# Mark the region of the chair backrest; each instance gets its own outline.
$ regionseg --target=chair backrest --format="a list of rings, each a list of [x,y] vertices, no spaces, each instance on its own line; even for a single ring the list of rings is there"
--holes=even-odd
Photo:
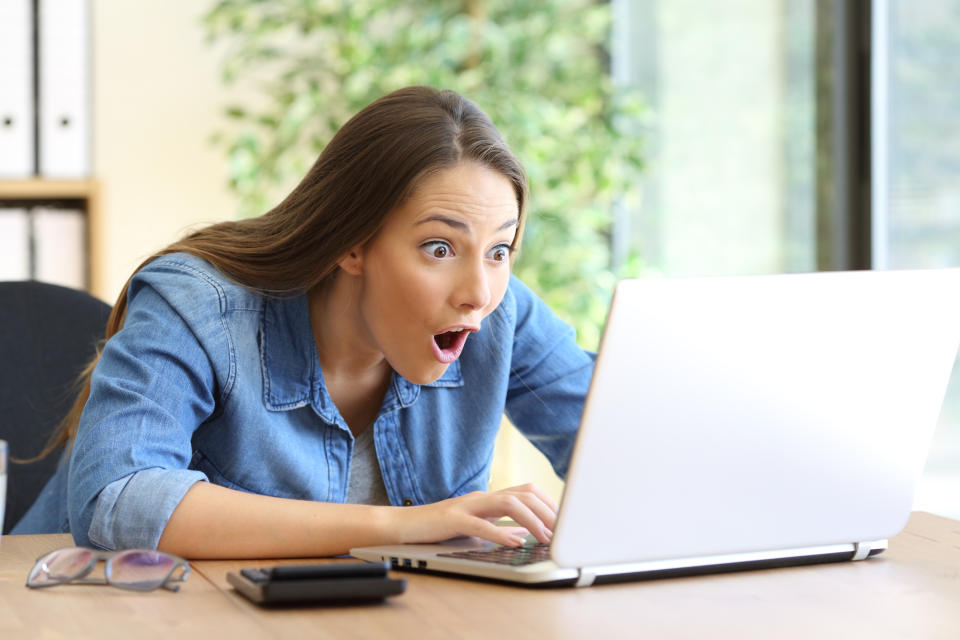
[[[103,338],[111,307],[87,293],[51,284],[31,281],[27,282],[0,282],[0,439],[8,441],[10,458],[31,458],[42,450],[52,432],[69,410],[78,389],[76,383],[79,374],[95,353],[96,343]],[[2,531],[8,532],[31,505],[56,468],[62,451],[56,451],[41,460],[27,464],[9,463],[6,511]]]

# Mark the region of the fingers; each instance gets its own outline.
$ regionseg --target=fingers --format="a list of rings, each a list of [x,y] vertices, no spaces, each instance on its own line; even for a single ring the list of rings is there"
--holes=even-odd
[[[519,527],[498,526],[483,519],[475,519],[469,535],[484,539],[507,547],[517,547],[522,546],[525,542],[527,530]]]
[[[547,505],[554,515],[558,512],[559,508],[555,501],[546,493],[533,483],[525,483],[527,484],[519,485],[506,489],[506,491],[516,491],[529,492],[534,494],[546,505]]]
[[[555,515],[537,498],[512,494],[498,493],[490,496],[496,500],[501,511],[501,515],[512,518],[516,523],[526,529],[541,543],[548,543],[552,537],[552,530],[555,520]]]
[[[546,543],[552,536],[552,532],[556,522],[557,508],[552,499],[532,484],[509,488],[497,492],[493,495],[507,498],[508,502],[504,506],[506,513],[502,514],[511,517],[519,524],[525,527],[541,542]]]
[[[405,508],[397,514],[403,516],[399,529],[401,540],[408,542],[429,542],[464,535],[476,536],[506,546],[513,547],[522,545],[528,532],[542,543],[550,543],[556,520],[556,503],[531,483],[502,490],[493,493],[475,492],[420,507]],[[509,517],[520,526],[497,526],[494,521]]]
[[[510,518],[523,527],[541,543],[549,543],[556,520],[556,512],[555,503],[541,491],[531,484],[504,489],[493,493],[478,492],[465,497],[469,498],[469,510],[473,516],[485,519],[485,525],[496,519],[505,517]],[[488,535],[480,535],[490,540],[489,534],[493,531],[485,526],[476,525]]]

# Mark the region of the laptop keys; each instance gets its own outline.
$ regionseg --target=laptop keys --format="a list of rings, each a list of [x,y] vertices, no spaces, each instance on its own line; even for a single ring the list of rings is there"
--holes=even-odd
[[[533,546],[515,547],[500,547],[491,549],[458,551],[437,554],[441,557],[459,558],[512,566],[523,566],[549,560],[549,544],[538,544]]]

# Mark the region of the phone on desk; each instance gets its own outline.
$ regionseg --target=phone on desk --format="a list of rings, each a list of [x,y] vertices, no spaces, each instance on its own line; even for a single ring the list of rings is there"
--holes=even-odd
[[[253,568],[241,570],[239,574],[227,573],[227,580],[241,595],[258,604],[264,605],[285,604],[331,604],[382,600],[389,596],[401,594],[405,589],[406,579],[392,579],[388,577],[389,563],[351,562],[299,565],[283,565],[261,569]]]

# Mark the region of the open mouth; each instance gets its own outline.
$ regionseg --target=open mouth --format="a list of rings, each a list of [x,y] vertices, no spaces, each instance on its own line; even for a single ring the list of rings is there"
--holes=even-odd
[[[470,332],[461,328],[434,335],[433,338],[434,351],[435,355],[440,362],[449,363],[457,359],[460,355]]]

